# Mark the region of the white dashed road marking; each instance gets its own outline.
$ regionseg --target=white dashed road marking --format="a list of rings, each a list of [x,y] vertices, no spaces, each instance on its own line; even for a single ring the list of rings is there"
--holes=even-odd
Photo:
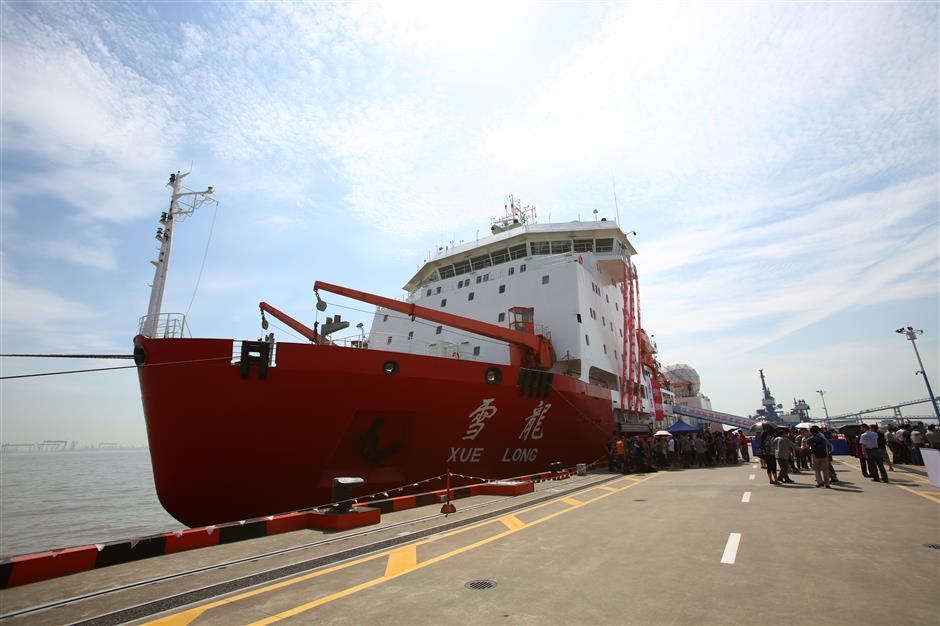
[[[755,478],[755,474],[750,474],[748,478],[748,480],[754,480]]]
[[[750,501],[751,493],[752,492],[744,492],[742,496],[741,502],[743,503],[747,503]]]
[[[735,564],[736,554],[741,538],[741,533],[730,533],[721,560],[721,564]]]

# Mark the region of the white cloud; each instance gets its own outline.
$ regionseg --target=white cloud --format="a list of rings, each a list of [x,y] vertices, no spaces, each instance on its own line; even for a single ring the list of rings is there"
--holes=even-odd
[[[7,213],[32,196],[50,195],[71,204],[95,219],[118,220],[141,214],[139,185],[155,171],[163,171],[171,157],[179,132],[170,112],[174,97],[116,59],[99,39],[93,39],[89,49],[81,48],[64,33],[32,23],[5,6],[3,57],[0,72],[2,77],[3,149],[14,154],[26,155],[38,165],[29,173],[17,175],[8,172],[4,190],[4,206]]]
[[[8,262],[4,259],[0,273],[0,325],[4,352],[17,351],[39,352],[46,350],[74,352],[76,346],[81,346],[81,350],[114,349],[111,332],[96,332],[90,327],[90,323],[100,319],[102,314],[86,304],[62,296],[49,289],[31,284],[13,275]]]
[[[81,266],[104,270],[114,270],[117,266],[117,259],[113,241],[89,229],[84,230],[68,227],[72,232],[72,239],[44,239],[29,237],[18,237],[7,232],[3,238],[8,251],[12,247],[23,255],[35,255],[58,260]]]

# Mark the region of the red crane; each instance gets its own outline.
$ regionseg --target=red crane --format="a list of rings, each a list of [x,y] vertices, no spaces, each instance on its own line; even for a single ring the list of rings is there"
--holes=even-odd
[[[408,315],[413,319],[417,317],[508,343],[510,347],[510,360],[513,365],[541,369],[550,369],[554,362],[551,340],[540,334],[535,334],[530,318],[519,322],[515,327],[525,329],[529,332],[507,328],[461,316],[442,312],[437,310],[376,295],[353,289],[318,281],[314,284],[314,292],[325,291],[371,304]],[[531,309],[514,308],[510,312],[527,313],[531,314]]]

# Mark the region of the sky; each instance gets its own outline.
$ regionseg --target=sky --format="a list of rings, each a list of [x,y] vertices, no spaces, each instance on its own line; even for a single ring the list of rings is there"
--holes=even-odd
[[[191,170],[189,189],[214,188],[218,206],[207,205],[177,227],[163,311],[186,313],[193,336],[256,338],[261,335],[257,305],[262,299],[310,325],[317,318],[311,288],[319,279],[389,296],[401,296],[401,288],[436,247],[484,234],[510,193],[537,207],[540,222],[608,217],[635,232],[643,325],[656,338],[662,363],[691,363],[716,410],[747,416],[761,406],[760,368],[779,403],[803,397],[821,417],[820,390],[832,415],[928,396],[911,345],[893,330],[908,325],[925,331],[917,343],[935,389],[940,389],[940,140],[938,134],[938,3],[314,3],[72,3],[0,2],[0,353],[130,353],[139,317],[146,314],[159,215],[169,204],[168,173]],[[53,439],[144,444],[147,436],[133,369],[0,381],[0,441],[25,442]],[[114,366],[116,362],[1,358],[2,375]],[[368,305],[328,310],[369,326]],[[904,413],[929,415],[926,403]]]

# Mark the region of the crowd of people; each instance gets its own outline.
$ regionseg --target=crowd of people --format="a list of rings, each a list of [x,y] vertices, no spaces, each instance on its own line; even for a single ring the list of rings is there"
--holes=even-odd
[[[609,445],[609,470],[625,473],[638,472],[642,473],[670,469],[736,464],[749,461],[748,438],[740,431],[722,433],[679,434],[673,437],[634,436],[624,437],[611,437]]]
[[[831,488],[831,484],[839,482],[832,460],[834,447],[831,441],[835,434],[826,429],[815,426],[797,431],[765,424],[765,428],[759,436],[758,451],[762,467],[766,469],[770,484],[780,485],[795,482],[790,477],[790,471],[795,473],[813,468],[817,488]]]
[[[881,431],[876,424],[868,425],[862,424],[857,437],[849,435],[848,440],[849,449],[854,456],[859,459],[861,471],[865,477],[875,481],[883,480],[887,483],[887,475],[884,469],[884,463],[888,463],[888,470],[893,471],[895,465],[907,464],[916,465],[924,465],[922,452],[924,448],[940,449],[940,430],[934,424],[925,428],[921,421],[914,424],[891,425]]]
[[[743,431],[715,433],[679,434],[675,436],[612,436],[609,443],[609,470],[625,473],[642,473],[670,469],[732,465],[749,461],[750,440]],[[764,423],[762,430],[754,437],[756,456],[767,473],[769,483],[777,485],[793,483],[790,474],[812,469],[817,488],[829,488],[840,480],[832,463],[833,449],[832,439],[844,437],[825,427],[813,426],[809,429],[793,429]],[[913,425],[891,426],[883,430],[876,425],[861,425],[859,433],[844,436],[850,454],[858,458],[864,476],[876,482],[889,482],[887,470],[893,471],[896,464],[923,465],[921,450],[926,447],[940,448],[940,429],[933,425],[926,428],[920,421]]]

